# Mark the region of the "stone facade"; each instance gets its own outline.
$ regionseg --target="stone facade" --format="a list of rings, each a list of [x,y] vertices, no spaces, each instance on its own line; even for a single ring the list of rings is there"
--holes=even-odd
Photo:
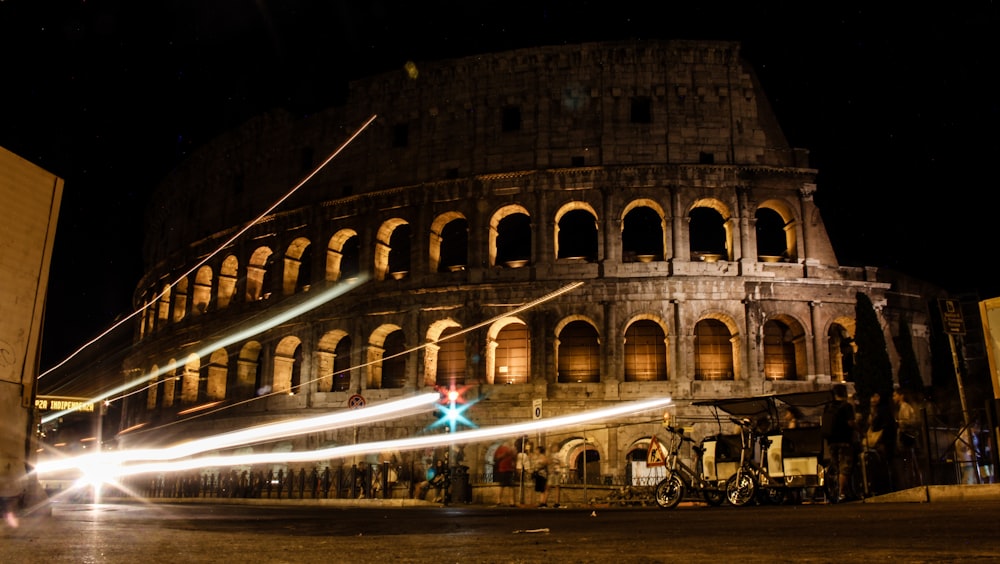
[[[122,427],[144,426],[121,436],[124,442],[164,441],[345,408],[352,396],[374,403],[455,384],[477,403],[465,413],[480,427],[530,420],[539,400],[544,418],[636,399],[672,396],[674,417],[695,426],[695,435],[719,431],[695,400],[823,388],[849,377],[855,296],[863,291],[880,307],[901,304],[900,314],[922,328],[928,323],[920,301],[894,301],[891,284],[879,281],[877,269],[839,266],[814,199],[817,171],[808,167],[807,151],[789,147],[755,77],[732,42],[654,41],[543,47],[422,64],[352,83],[347,104],[298,120],[279,112],[258,117],[201,149],[164,181],[148,213],[145,253],[148,269],[136,292],[136,306],[145,308],[126,369],[152,376],[157,383],[129,400]],[[532,437],[579,477],[586,458],[590,477],[621,473],[659,430],[660,414],[644,413],[593,428],[544,432]],[[253,449],[301,449],[419,435],[435,418],[429,414],[347,430],[323,432]],[[349,281],[350,292],[263,329],[246,328]],[[465,462],[475,474],[490,474],[495,443],[466,445]],[[373,115],[373,123],[271,213],[257,215],[284,197]],[[583,285],[519,312],[513,310],[579,282]],[[185,412],[208,404],[212,413],[188,420]],[[928,351],[927,336],[915,332],[915,349]],[[399,462],[419,455],[401,451]]]

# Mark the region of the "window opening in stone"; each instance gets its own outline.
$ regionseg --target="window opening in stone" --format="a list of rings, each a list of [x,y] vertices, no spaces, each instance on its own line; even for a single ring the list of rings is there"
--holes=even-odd
[[[222,400],[226,398],[226,389],[228,378],[228,355],[224,349],[219,349],[212,353],[209,364],[205,367],[206,371],[205,377],[206,383],[206,398],[211,401]]]
[[[447,386],[452,384],[460,385],[465,383],[466,356],[465,351],[465,339],[461,336],[446,338],[460,331],[460,327],[447,327],[438,339],[437,364],[435,383],[440,386]]]
[[[580,484],[584,483],[596,485],[602,483],[603,477],[601,472],[600,455],[596,450],[588,446],[586,449],[578,454],[574,463],[575,467],[574,472],[570,477]]]
[[[360,238],[357,236],[353,236],[345,242],[341,251],[342,255],[341,262],[341,273],[343,279],[356,279],[360,272]]]
[[[789,326],[779,320],[770,320],[765,323],[763,330],[764,346],[764,374],[767,379],[782,379],[793,380],[797,378],[796,354],[795,338]]]
[[[335,349],[334,371],[332,387],[332,391],[339,392],[345,392],[350,389],[351,379],[350,369],[352,364],[351,361],[351,346],[352,342],[350,336],[345,336],[339,340]]]
[[[836,382],[848,382],[853,381],[853,367],[855,352],[853,337],[841,324],[832,324],[828,333],[828,340],[830,360],[831,379]]]
[[[408,146],[409,128],[409,123],[401,123],[399,124],[395,124],[392,129],[392,148],[404,148]]]
[[[265,390],[262,378],[263,374],[260,361],[260,344],[254,341],[249,341],[241,349],[238,357],[237,366],[235,398],[244,399],[266,394],[271,390]]]
[[[235,294],[238,275],[238,260],[234,255],[229,255],[224,259],[220,270],[220,274],[218,296],[218,306],[221,310],[227,308],[231,302]]]
[[[273,392],[280,394],[286,394],[293,395],[302,391],[297,388],[301,375],[301,341],[296,337],[290,336],[282,339],[276,347],[273,359]]]
[[[494,374],[493,383],[498,384],[526,384],[529,379],[529,334],[527,326],[522,322],[506,324],[499,332],[495,340],[496,346],[494,352]]]
[[[158,366],[154,365],[149,372],[155,375],[152,377],[151,384],[147,391],[147,402],[146,404],[147,410],[152,410],[157,409],[159,396],[158,392],[162,384],[159,376],[155,376],[159,370]]]
[[[641,262],[662,261],[664,257],[664,242],[663,221],[659,214],[651,208],[643,206],[632,210],[625,216],[622,234],[622,253],[624,262]]]
[[[592,262],[597,261],[598,251],[598,243],[596,218],[587,210],[578,209],[567,212],[560,218],[558,226],[558,259],[577,259]]]
[[[576,167],[581,167],[585,166],[585,156],[571,156],[571,167],[578,168]]]
[[[708,152],[699,152],[699,164],[710,165],[715,163],[714,153]]]
[[[246,301],[250,303],[267,298],[270,294],[271,282],[270,272],[272,264],[271,257],[272,253],[271,249],[265,247],[261,247],[255,250],[248,265],[246,284]]]
[[[768,208],[759,208],[756,213],[756,224],[755,228],[757,241],[757,253],[759,260],[767,262],[777,262],[788,256],[787,247],[787,237],[784,220],[779,213]]]
[[[211,298],[213,279],[213,273],[211,267],[207,266],[201,266],[196,273],[195,279],[192,308],[192,315],[200,315],[207,311]]]
[[[384,351],[382,365],[381,387],[385,389],[398,388],[404,387],[406,383],[406,359],[407,355],[399,354],[405,351],[405,337],[402,330],[395,330],[386,337],[384,344]]]
[[[283,293],[289,295],[310,290],[312,279],[312,246],[309,240],[305,238],[297,238],[288,247],[284,259]]]
[[[585,321],[577,320],[569,323],[563,328],[558,337],[558,382],[563,383],[587,383],[600,381],[600,348],[599,339],[596,329]]]
[[[388,271],[394,278],[399,279],[406,277],[410,270],[410,247],[411,243],[410,239],[411,231],[409,224],[401,224],[394,229],[389,240]]]
[[[734,380],[734,373],[732,337],[727,326],[720,321],[713,319],[706,319],[698,322],[695,328],[695,380]]]
[[[631,104],[630,119],[631,123],[647,124],[652,122],[652,110],[651,112],[652,100],[648,97],[633,97],[631,100]]]
[[[179,322],[185,317],[186,313],[188,298],[188,278],[185,277],[177,281],[173,290],[173,312],[172,321],[175,323]]]
[[[166,325],[170,315],[171,295],[171,287],[168,285],[164,285],[159,299],[156,326],[157,329],[163,329]]]
[[[666,364],[666,350],[665,335],[662,328],[655,322],[651,320],[640,320],[631,324],[625,332],[625,381],[635,382],[648,381],[661,381],[667,379]]]
[[[502,132],[513,132],[521,130],[521,110],[519,106],[505,106],[502,111]]]
[[[511,267],[523,266],[530,263],[532,241],[530,216],[520,213],[515,213],[505,217],[498,222],[497,229],[496,248],[497,246],[496,264]]]
[[[464,270],[468,263],[468,222],[463,218],[454,220],[445,225],[441,232],[439,272]]]
[[[728,260],[727,245],[727,237],[724,218],[718,211],[707,207],[699,207],[691,210],[690,215],[690,246],[691,260],[696,261],[714,262],[720,260]]]

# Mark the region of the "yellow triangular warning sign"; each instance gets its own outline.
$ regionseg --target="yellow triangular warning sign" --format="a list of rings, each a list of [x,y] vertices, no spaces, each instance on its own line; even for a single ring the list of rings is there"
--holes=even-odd
[[[654,435],[651,439],[647,454],[646,467],[650,467],[665,466],[665,456],[660,443]]]

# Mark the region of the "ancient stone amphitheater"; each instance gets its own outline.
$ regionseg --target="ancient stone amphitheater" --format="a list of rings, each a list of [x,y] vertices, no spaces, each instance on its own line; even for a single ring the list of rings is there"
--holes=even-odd
[[[200,149],[162,183],[148,213],[145,250],[147,271],[135,294],[136,306],[145,308],[125,370],[153,377],[153,385],[129,398],[120,439],[126,444],[165,443],[289,418],[348,410],[456,385],[472,404],[463,414],[480,428],[550,418],[640,399],[671,397],[673,417],[703,434],[716,430],[708,412],[690,403],[705,399],[828,388],[831,382],[850,380],[856,294],[864,291],[877,306],[889,343],[898,319],[907,318],[921,362],[927,363],[926,309],[920,299],[904,299],[876,268],[840,266],[814,199],[818,171],[809,167],[807,151],[789,147],[752,68],[741,57],[738,42],[642,41],[541,47],[434,62],[407,63],[406,68],[351,83],[346,104],[301,119],[279,112],[260,116]],[[565,465],[569,479],[620,475],[630,460],[642,459],[660,424],[662,409],[575,428],[535,431],[527,438]],[[405,418],[317,432],[242,448],[241,452],[290,452],[443,432],[427,412]],[[403,449],[315,462],[320,469],[390,459],[402,465],[442,455]],[[464,445],[464,465],[488,481],[498,439]]]

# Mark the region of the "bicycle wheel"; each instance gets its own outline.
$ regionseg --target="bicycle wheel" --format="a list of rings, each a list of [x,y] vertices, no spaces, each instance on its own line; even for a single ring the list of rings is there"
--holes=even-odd
[[[753,501],[757,488],[755,479],[749,471],[739,471],[727,481],[726,488],[726,498],[733,506],[743,506]]]
[[[682,481],[677,474],[672,474],[665,478],[658,483],[655,489],[655,498],[656,502],[661,508],[668,509],[676,507],[683,498],[685,489]]]

